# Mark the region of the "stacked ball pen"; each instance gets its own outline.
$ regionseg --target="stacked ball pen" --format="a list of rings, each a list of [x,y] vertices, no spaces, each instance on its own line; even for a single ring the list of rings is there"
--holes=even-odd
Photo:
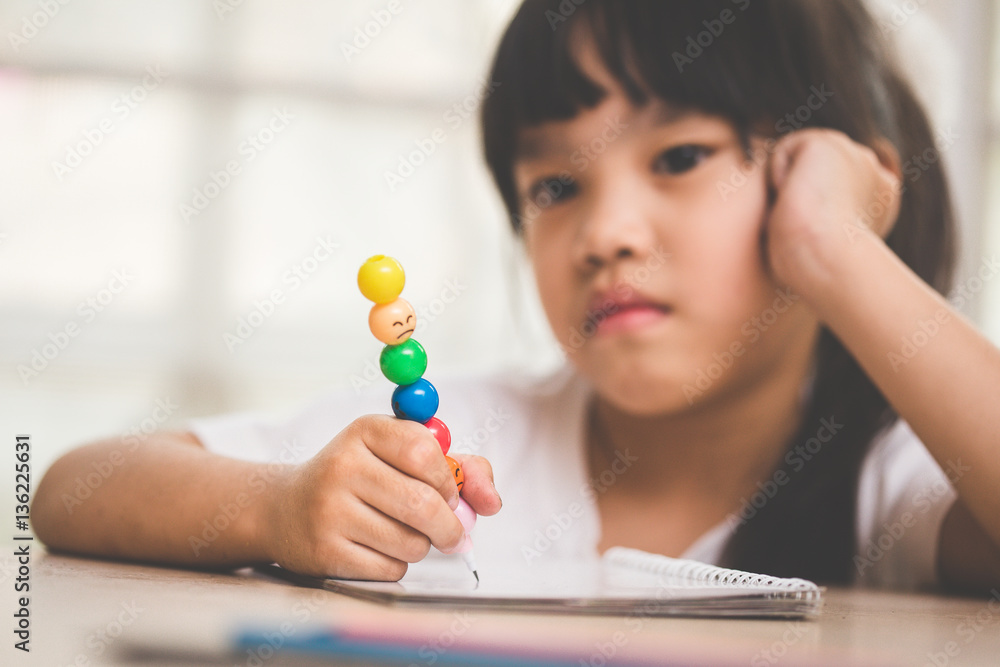
[[[397,260],[384,255],[374,255],[361,266],[358,275],[358,285],[363,295],[375,304],[369,312],[369,327],[374,336],[385,344],[380,356],[380,369],[387,379],[398,385],[393,392],[391,402],[392,410],[397,418],[416,421],[426,426],[436,438],[450,467],[460,492],[464,483],[464,475],[457,461],[447,455],[451,442],[450,431],[445,424],[434,416],[439,406],[439,396],[434,386],[422,377],[427,367],[427,355],[422,345],[411,337],[415,330],[416,316],[412,306],[400,297],[405,281],[405,273]],[[476,513],[460,496],[458,507],[454,510],[466,531],[460,546],[449,553],[460,553],[478,582],[479,578],[469,535],[476,521]]]

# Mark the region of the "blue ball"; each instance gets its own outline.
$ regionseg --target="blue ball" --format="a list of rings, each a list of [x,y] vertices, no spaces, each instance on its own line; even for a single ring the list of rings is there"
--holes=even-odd
[[[431,383],[424,378],[420,378],[411,384],[397,386],[392,395],[392,408],[395,415],[399,418],[424,423],[433,417],[439,407],[439,399],[437,391]]]

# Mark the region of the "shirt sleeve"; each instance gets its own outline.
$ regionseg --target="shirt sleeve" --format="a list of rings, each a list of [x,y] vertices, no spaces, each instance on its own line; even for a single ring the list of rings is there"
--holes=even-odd
[[[881,436],[865,459],[859,479],[857,529],[857,553],[854,560],[857,584],[864,586],[910,590],[937,586],[936,564],[941,523],[957,497],[949,476],[961,473],[961,462],[950,463],[951,469],[943,471],[904,420],[899,420]]]
[[[345,388],[327,393],[292,416],[282,419],[275,419],[259,413],[243,412],[190,420],[185,427],[199,439],[207,450],[233,458],[264,463],[296,463],[308,460],[354,420],[363,415],[373,413],[388,414],[389,399],[383,386],[358,390]]]

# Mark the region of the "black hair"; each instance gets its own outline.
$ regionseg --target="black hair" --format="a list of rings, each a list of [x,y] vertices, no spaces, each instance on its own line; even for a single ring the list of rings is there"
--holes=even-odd
[[[636,107],[656,98],[680,109],[696,110],[727,118],[744,138],[766,127],[775,138],[783,132],[782,118],[800,108],[821,87],[833,94],[789,128],[817,127],[837,129],[857,142],[874,147],[879,140],[891,141],[903,161],[936,145],[929,119],[888,51],[877,25],[860,0],[525,0],[498,45],[491,76],[499,85],[481,107],[485,157],[516,233],[520,231],[519,199],[512,176],[522,130],[550,121],[571,119],[584,108],[594,108],[607,93],[583,73],[574,58],[573,41],[582,33],[592,39],[602,63]],[[850,583],[855,575],[857,486],[861,464],[874,438],[898,418],[881,393],[828,329],[822,328],[817,345],[814,387],[798,433],[788,444],[788,452],[807,444],[817,451],[801,469],[787,469],[788,483],[736,530],[724,553],[724,565],[782,576],[800,576],[827,583]],[[950,286],[955,250],[953,214],[943,165],[938,161],[919,170],[906,170],[899,218],[887,240],[889,247],[926,282],[942,293]],[[827,444],[815,439],[824,420],[841,425]]]

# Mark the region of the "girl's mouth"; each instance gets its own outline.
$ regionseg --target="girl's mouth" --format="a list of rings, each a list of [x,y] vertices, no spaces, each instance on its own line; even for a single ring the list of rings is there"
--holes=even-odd
[[[642,304],[623,305],[603,311],[592,318],[592,326],[595,337],[638,331],[651,325],[665,321],[672,313],[672,307],[644,303]]]

